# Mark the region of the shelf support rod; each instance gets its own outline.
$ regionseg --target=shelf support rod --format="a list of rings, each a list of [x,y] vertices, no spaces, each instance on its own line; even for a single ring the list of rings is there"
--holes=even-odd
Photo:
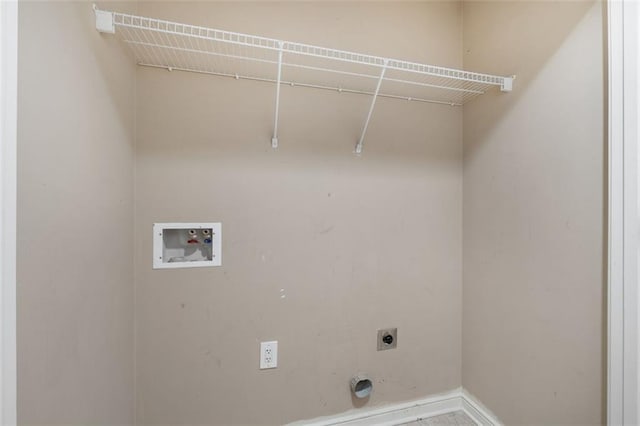
[[[374,109],[375,105],[380,89],[387,67],[388,63],[387,59],[384,60],[384,65],[380,74],[377,84],[369,110],[360,138],[356,146],[355,151],[356,154],[361,154],[362,152],[363,143],[366,132]]]
[[[279,107],[280,94],[281,82],[281,78],[283,55],[283,42],[279,40],[278,64],[276,86],[275,112],[274,124],[274,128],[272,140],[272,148],[278,148],[278,129]]]

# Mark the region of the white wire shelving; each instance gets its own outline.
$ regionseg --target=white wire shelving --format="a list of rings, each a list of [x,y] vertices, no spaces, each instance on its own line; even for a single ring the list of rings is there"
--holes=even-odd
[[[265,82],[275,84],[275,109],[272,142],[274,148],[278,147],[278,129],[280,90],[282,85],[305,87],[370,96],[371,104],[354,151],[361,154],[367,129],[372,116],[377,98],[381,97],[410,101],[459,106],[494,87],[499,87],[502,92],[511,92],[514,77],[496,76],[334,49],[185,24],[115,12],[99,10],[94,7],[96,16],[96,28],[99,32],[116,34],[131,50],[138,65]]]

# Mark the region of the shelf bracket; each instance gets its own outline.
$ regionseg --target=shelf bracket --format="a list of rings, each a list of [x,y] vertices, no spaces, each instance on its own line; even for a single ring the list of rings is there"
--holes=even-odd
[[[283,56],[283,41],[278,42],[279,47],[278,58],[278,65],[277,74],[276,89],[275,110],[274,127],[273,136],[271,141],[272,147],[274,149],[278,147],[278,129],[279,107],[280,94],[281,82],[282,64]]]
[[[503,92],[511,92],[513,88],[513,81],[515,78],[515,74],[514,76],[508,77],[504,77],[502,83],[499,89]]]
[[[356,154],[361,154],[362,152],[363,143],[366,132],[374,109],[375,105],[386,70],[387,69],[388,61],[386,58],[384,61],[384,65],[380,74],[377,84],[369,110],[360,138],[356,146],[355,151]]]
[[[96,23],[96,30],[102,33],[108,33],[113,34],[115,33],[115,29],[113,12],[104,11],[97,9],[97,7],[94,3],[93,8],[95,13]]]

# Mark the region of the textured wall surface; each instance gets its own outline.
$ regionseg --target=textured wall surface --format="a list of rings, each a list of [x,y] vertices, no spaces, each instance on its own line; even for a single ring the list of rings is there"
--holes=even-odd
[[[349,388],[349,378],[360,370],[371,374],[376,388],[367,407],[424,396],[460,386],[462,210],[462,108],[379,99],[361,158],[352,153],[369,108],[369,97],[284,86],[281,95],[279,150],[270,147],[275,91],[271,84],[152,69],[138,69],[136,220],[137,414],[139,424],[165,423],[178,424],[276,423],[337,413],[354,407]],[[461,67],[461,4],[452,2],[400,4],[366,3],[235,3],[140,3],[143,15],[406,59]],[[152,222],[221,221],[223,228],[223,267],[210,269],[152,270]],[[279,340],[279,368],[268,371],[258,371],[259,341]],[[376,330],[387,327],[399,327],[398,349],[376,352]]]
[[[513,94],[487,94],[464,107],[464,190],[463,385],[508,424],[596,424],[604,422],[606,340],[604,336],[605,270],[604,266],[605,228],[605,104],[603,6],[600,2],[464,2],[464,67],[485,72],[513,73],[518,76]]]
[[[132,424],[133,418],[133,185],[135,67],[115,39],[96,33],[91,2],[21,2],[19,6],[18,171],[18,420],[20,424]],[[129,5],[110,4],[110,7],[132,9]]]

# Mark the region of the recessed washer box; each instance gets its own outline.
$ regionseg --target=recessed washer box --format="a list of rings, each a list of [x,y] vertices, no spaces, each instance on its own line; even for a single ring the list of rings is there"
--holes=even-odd
[[[153,268],[158,269],[221,266],[221,223],[154,223],[153,228]]]

